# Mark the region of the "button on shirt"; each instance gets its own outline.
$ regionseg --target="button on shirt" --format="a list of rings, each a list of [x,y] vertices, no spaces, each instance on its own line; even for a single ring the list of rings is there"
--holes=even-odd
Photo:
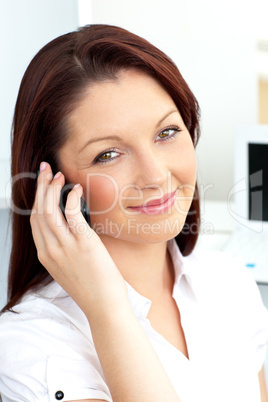
[[[251,274],[246,268],[238,266],[224,254],[216,252],[195,252],[186,257],[182,256],[175,241],[168,241],[169,251],[174,264],[175,276],[173,295],[179,309],[189,355],[189,360],[162,336],[153,329],[147,316],[152,302],[138,293],[128,284],[128,296],[134,312],[152,344],[182,402],[260,402],[258,374],[264,362],[268,337],[268,314],[262,302],[258,288]],[[63,401],[85,399],[102,399],[106,401],[112,401],[94,345],[89,324],[84,314],[74,302],[56,282],[52,283],[36,293],[27,294],[14,309],[18,314],[7,312],[0,317],[0,392],[3,402],[16,401],[34,402]]]

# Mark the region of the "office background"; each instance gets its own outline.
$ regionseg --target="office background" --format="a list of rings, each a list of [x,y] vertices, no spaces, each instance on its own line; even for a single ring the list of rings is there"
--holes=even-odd
[[[198,177],[202,200],[211,202],[225,202],[234,180],[233,170],[234,134],[236,127],[241,124],[268,123],[268,25],[266,19],[268,12],[268,0],[228,0],[216,2],[212,0],[125,0],[0,0],[0,36],[1,52],[0,75],[0,245],[0,308],[5,304],[11,227],[8,232],[10,196],[10,134],[13,112],[20,81],[28,64],[37,51],[50,40],[59,35],[75,29],[79,26],[90,23],[104,23],[122,26],[144,37],[163,50],[174,60],[199,101],[202,113],[201,125],[202,135],[197,149]],[[267,286],[260,286],[264,301],[268,307]]]

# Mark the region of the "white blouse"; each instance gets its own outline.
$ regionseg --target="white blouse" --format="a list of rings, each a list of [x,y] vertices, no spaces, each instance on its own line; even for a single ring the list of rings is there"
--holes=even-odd
[[[173,295],[179,309],[189,355],[189,360],[163,337],[152,328],[147,317],[151,301],[139,294],[128,284],[128,297],[138,319],[151,342],[182,402],[260,402],[258,374],[264,362],[268,337],[268,314],[262,302],[258,288],[251,274],[246,268],[238,266],[225,255],[218,252],[194,252],[189,256],[183,258],[174,240],[168,243],[175,270],[175,279]],[[52,283],[35,294],[29,294],[13,309],[19,313],[6,312],[0,318],[0,392],[3,402],[17,401],[34,402],[63,401],[85,399],[100,399],[112,401],[93,342],[89,324],[84,314],[74,302],[56,282]]]

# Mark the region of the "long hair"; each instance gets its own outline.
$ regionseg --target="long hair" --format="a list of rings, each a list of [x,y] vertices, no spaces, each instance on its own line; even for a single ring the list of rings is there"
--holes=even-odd
[[[36,175],[40,162],[44,160],[51,164],[57,170],[58,164],[57,155],[59,150],[64,144],[68,136],[66,125],[66,118],[84,96],[85,90],[91,83],[115,78],[120,70],[135,69],[141,70],[156,79],[167,91],[175,103],[191,136],[194,145],[196,145],[199,137],[199,106],[194,96],[173,61],[161,51],[144,39],[119,27],[107,25],[91,25],[61,36],[53,40],[41,49],[30,63],[22,79],[16,104],[12,128],[12,159],[11,174],[13,179],[12,194],[12,246],[10,260],[8,284],[8,303],[2,311],[12,308],[28,290],[44,286],[53,280],[38,259],[37,252],[33,239],[29,219],[35,196],[36,182]],[[188,255],[193,249],[198,238],[199,215],[199,201],[197,187],[194,198],[183,229],[176,240],[183,255]]]

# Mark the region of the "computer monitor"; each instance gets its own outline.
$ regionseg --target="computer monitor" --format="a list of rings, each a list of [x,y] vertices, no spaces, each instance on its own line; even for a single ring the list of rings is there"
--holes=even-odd
[[[235,158],[234,171],[234,185],[230,192],[229,200],[234,196],[235,206],[234,211],[232,211],[234,217],[239,225],[258,232],[268,232],[268,125],[246,125],[238,127],[235,133],[235,145],[234,154]]]

